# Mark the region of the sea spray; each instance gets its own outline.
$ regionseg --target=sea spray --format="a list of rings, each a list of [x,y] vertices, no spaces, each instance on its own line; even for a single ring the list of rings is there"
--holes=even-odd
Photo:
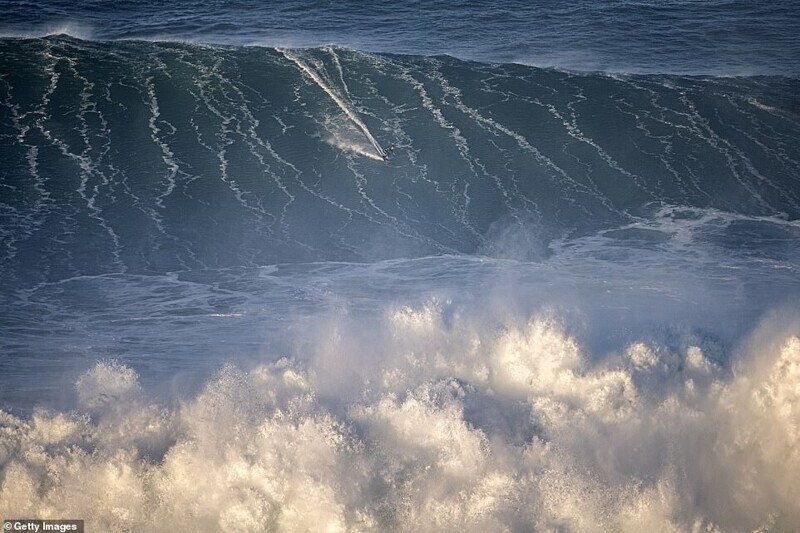
[[[179,406],[159,405],[141,391],[129,367],[101,361],[77,382],[80,404],[76,413],[38,412],[28,421],[1,412],[0,452],[0,514],[86,516],[87,526],[106,531],[234,528],[238,531],[315,529],[429,531],[458,528],[467,531],[565,527],[573,531],[712,530],[794,529],[800,526],[795,500],[800,496],[796,400],[800,344],[796,325],[754,336],[735,369],[720,367],[693,343],[677,350],[644,342],[633,343],[604,364],[597,365],[556,314],[509,318],[500,331],[465,317],[447,319],[447,303],[432,301],[420,308],[400,307],[386,313],[378,331],[381,355],[372,364],[352,369],[351,380],[331,381],[329,364],[354,360],[348,345],[371,351],[374,340],[338,337],[356,325],[335,321],[300,358],[283,358],[244,369],[226,365],[197,395],[182,399]],[[352,398],[341,406],[335,396]]]
[[[328,86],[316,72],[311,68],[297,55],[293,52],[285,49],[280,50],[285,57],[295,63],[301,70],[305,74],[325,92],[347,116],[350,120],[363,134],[372,146],[377,154],[382,159],[386,155],[383,149],[357,114],[343,99],[333,88]]]

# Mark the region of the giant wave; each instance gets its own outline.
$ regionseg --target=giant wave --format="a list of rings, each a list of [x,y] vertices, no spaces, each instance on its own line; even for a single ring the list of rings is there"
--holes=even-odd
[[[509,226],[536,233],[542,247],[552,240],[643,221],[663,205],[715,209],[734,214],[798,219],[800,200],[796,79],[783,77],[715,78],[581,74],[519,66],[469,63],[446,57],[397,57],[330,48],[303,51],[294,61],[280,50],[151,43],[93,43],[64,38],[2,41],[3,213],[3,275],[26,281],[52,281],[75,275],[115,272],[153,272],[319,260],[357,261],[447,253],[492,253],[492,233]],[[400,147],[390,166],[375,161],[381,150],[377,140]],[[45,266],[38,275],[30,272],[30,264]]]
[[[798,529],[800,336],[797,302],[800,297],[800,86],[794,77],[724,77],[587,73],[434,57],[375,54],[335,47],[296,50],[143,42],[93,42],[56,37],[0,39],[0,373],[0,516],[79,517],[93,530],[379,531],[392,530],[748,531]],[[398,147],[386,163],[388,144]]]

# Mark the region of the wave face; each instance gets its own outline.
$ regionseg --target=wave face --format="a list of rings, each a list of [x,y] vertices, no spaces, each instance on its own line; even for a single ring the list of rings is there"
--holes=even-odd
[[[448,57],[377,54],[336,47],[287,49],[144,42],[89,42],[60,37],[0,40],[0,517],[81,517],[92,531],[656,531],[784,531],[800,529],[800,411],[800,85],[797,78],[584,74],[519,65],[470,62]]]
[[[797,82],[791,78],[694,78],[582,75],[518,66],[491,66],[448,59],[378,56],[333,48],[305,51],[297,63],[278,50],[137,43],[95,44],[64,39],[2,41],[4,151],[3,276],[27,282],[52,281],[74,276],[118,272],[141,273],[321,260],[359,261],[433,254],[492,252],[492,232],[519,225],[535,231],[542,248],[553,239],[586,234],[647,219],[655,206],[671,205],[718,210],[744,216],[778,216],[795,221],[800,214]],[[393,143],[399,147],[389,166],[380,162],[380,147],[369,141],[371,130],[384,146]]]

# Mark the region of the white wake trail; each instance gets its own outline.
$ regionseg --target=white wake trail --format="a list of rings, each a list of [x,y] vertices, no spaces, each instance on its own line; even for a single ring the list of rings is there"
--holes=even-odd
[[[286,50],[281,50],[284,56],[293,62],[322,89],[323,89],[346,115],[358,128],[364,135],[373,147],[382,160],[387,155],[381,146],[358,116],[347,104],[344,100],[335,93],[335,91],[326,85],[319,75],[310,68],[299,58]]]

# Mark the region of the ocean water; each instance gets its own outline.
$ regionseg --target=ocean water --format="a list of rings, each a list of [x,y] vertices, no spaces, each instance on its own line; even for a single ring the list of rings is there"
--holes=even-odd
[[[800,87],[800,5],[796,2],[466,2],[452,3],[204,2],[138,3],[25,1],[0,4],[0,482],[0,518],[82,518],[93,531],[800,531]]]

